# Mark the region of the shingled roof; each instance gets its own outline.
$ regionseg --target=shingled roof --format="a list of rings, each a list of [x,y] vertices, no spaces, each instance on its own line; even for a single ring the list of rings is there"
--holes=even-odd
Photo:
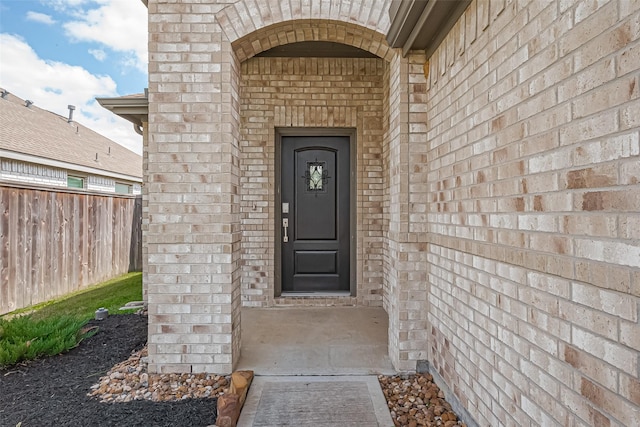
[[[74,121],[69,123],[67,117],[39,108],[35,104],[27,107],[25,101],[9,93],[0,99],[0,149],[6,157],[13,157],[8,154],[24,154],[68,164],[67,169],[73,169],[72,165],[77,165],[82,167],[105,172],[107,176],[115,174],[128,177],[136,182],[142,179],[142,157],[111,140]]]

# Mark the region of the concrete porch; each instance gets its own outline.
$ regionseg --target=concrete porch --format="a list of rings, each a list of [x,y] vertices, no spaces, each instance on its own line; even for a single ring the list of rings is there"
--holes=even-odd
[[[291,308],[243,308],[241,312],[241,354],[237,369],[242,370],[252,370],[258,375],[356,375],[395,374],[394,370],[388,355],[388,317],[383,308],[357,307],[293,307]]]

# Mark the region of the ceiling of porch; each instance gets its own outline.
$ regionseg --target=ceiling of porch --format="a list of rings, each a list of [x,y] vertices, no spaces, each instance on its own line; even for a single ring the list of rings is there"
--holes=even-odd
[[[325,41],[302,41],[273,47],[256,55],[259,57],[320,57],[343,58],[377,58],[377,56],[370,52],[353,46],[335,42]]]

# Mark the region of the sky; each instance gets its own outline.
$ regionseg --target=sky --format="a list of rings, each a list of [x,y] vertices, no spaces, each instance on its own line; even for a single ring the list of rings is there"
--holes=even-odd
[[[68,105],[75,105],[74,120],[137,153],[142,154],[142,137],[135,132],[131,123],[106,110],[95,101],[95,97],[113,97],[143,92],[147,85],[147,9],[140,0],[0,0],[0,86],[19,98],[32,100],[37,107],[68,117]]]

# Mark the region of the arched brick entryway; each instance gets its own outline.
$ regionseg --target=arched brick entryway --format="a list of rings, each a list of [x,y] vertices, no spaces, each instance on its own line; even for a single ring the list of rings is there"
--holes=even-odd
[[[345,33],[350,32],[346,28],[369,30],[381,36],[375,38],[385,45],[384,37],[390,25],[388,11],[392,0],[370,2],[352,1],[302,0],[293,0],[289,2],[283,2],[276,0],[243,0],[226,7],[215,14],[215,18],[230,42],[235,43],[241,39],[257,31],[273,25],[289,25],[292,21],[305,20],[312,20],[333,21],[337,28],[342,28]],[[278,31],[278,44],[291,43],[300,37],[298,27],[290,30]],[[245,51],[246,56],[238,55],[241,61],[252,56],[251,52],[256,53],[267,48],[267,43],[273,48],[276,44],[271,40],[260,47],[254,45]],[[347,39],[342,39],[340,35],[327,35],[327,39],[337,37],[334,41],[351,44]],[[271,33],[261,33],[266,35]]]
[[[382,33],[354,24],[339,21],[315,19],[301,19],[273,24],[250,33],[236,40],[231,43],[239,61],[247,60],[260,53],[285,44],[312,41],[330,41],[356,47],[369,52],[387,61],[391,60],[396,53],[388,45]]]
[[[149,192],[148,275],[150,318],[150,370],[171,371],[231,371],[240,355],[240,308],[243,304],[265,306],[274,304],[273,296],[252,300],[248,295],[268,295],[273,289],[273,181],[268,173],[258,177],[255,159],[246,153],[258,153],[268,161],[257,166],[267,171],[273,158],[274,128],[286,126],[309,127],[341,127],[357,129],[358,161],[358,294],[347,299],[350,304],[383,306],[389,315],[389,354],[397,369],[412,369],[411,348],[401,343],[409,340],[409,329],[427,328],[420,304],[409,305],[400,290],[407,281],[400,253],[408,228],[408,100],[409,62],[387,45],[384,36],[389,26],[388,11],[390,2],[329,1],[273,1],[243,0],[229,6],[150,3],[150,59],[148,171]],[[272,103],[265,107],[260,118],[249,115],[244,91],[252,89],[243,79],[251,73],[261,78],[268,59],[254,57],[261,52],[293,42],[330,41],[361,48],[382,59],[327,60],[322,72],[315,71],[320,80],[340,69],[351,76],[343,83],[353,96],[336,97],[325,105],[304,105],[293,93],[293,102]],[[180,222],[167,221],[163,212],[179,212]],[[168,243],[181,250],[181,254],[167,253]],[[412,340],[414,347],[424,348],[423,343]],[[252,186],[252,178],[260,181],[258,188]],[[251,188],[264,199],[252,197]],[[185,173],[198,175],[185,181]],[[175,341],[167,333],[176,334]]]

